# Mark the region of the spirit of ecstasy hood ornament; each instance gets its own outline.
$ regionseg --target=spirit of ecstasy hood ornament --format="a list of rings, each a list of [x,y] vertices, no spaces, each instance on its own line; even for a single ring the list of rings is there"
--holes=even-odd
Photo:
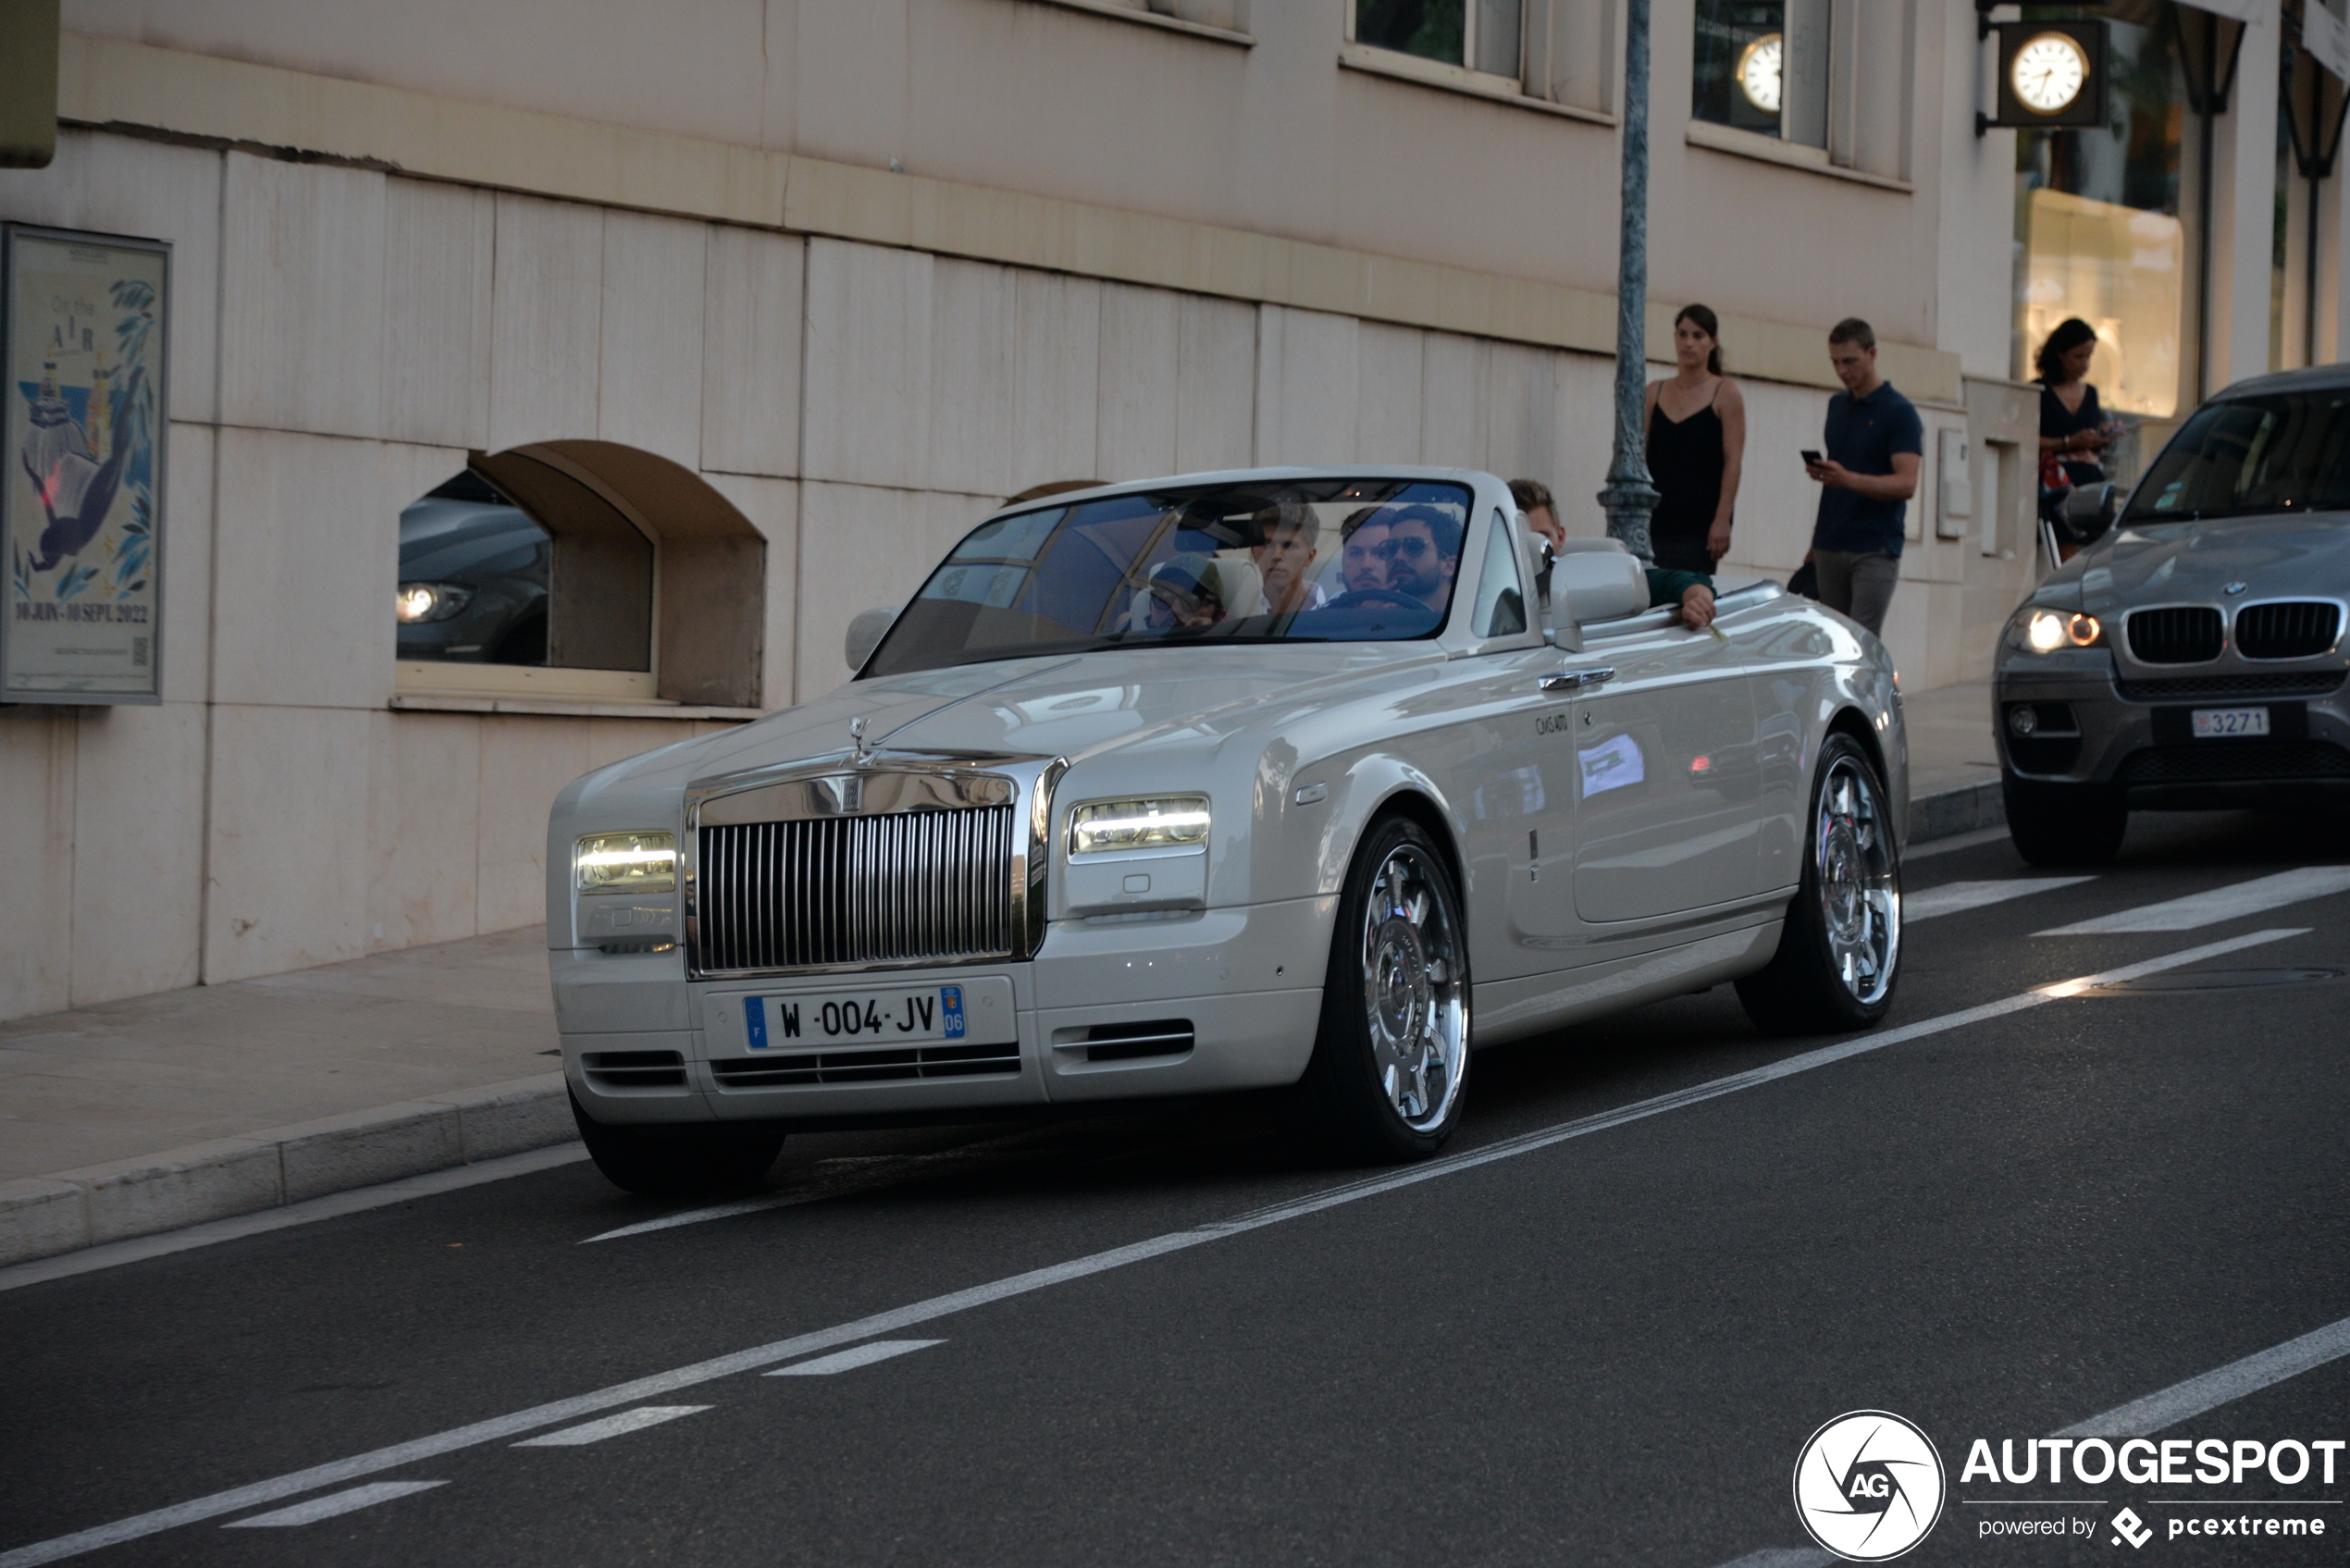
[[[871,756],[871,747],[867,737],[867,718],[860,716],[852,719],[849,723],[849,729],[858,759],[861,761]]]

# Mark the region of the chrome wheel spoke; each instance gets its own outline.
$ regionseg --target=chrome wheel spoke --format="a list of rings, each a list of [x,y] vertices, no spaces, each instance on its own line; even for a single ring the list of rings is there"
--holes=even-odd
[[[1835,761],[1820,791],[1819,819],[1814,836],[1814,873],[1818,886],[1822,924],[1840,982],[1857,1000],[1872,1005],[1883,996],[1894,971],[1900,935],[1899,903],[1893,844],[1886,832],[1875,782],[1858,762],[1847,756]]]
[[[1391,851],[1372,879],[1365,916],[1362,972],[1372,1064],[1382,1095],[1400,1118],[1416,1131],[1439,1126],[1451,1112],[1466,1052],[1468,995],[1458,957],[1456,916],[1441,897],[1419,849],[1404,845]]]

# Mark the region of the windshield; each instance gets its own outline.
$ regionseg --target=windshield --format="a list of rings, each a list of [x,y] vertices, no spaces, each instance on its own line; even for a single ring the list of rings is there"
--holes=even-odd
[[[2165,522],[2256,512],[2350,508],[2350,390],[2315,390],[2235,399],[2208,404],[2194,414],[2162,451],[2137,489],[2125,517],[2133,522]]]
[[[1444,623],[1458,567],[1471,491],[1454,482],[1338,477],[1159,489],[992,518],[962,539],[897,618],[863,673],[876,677],[957,664],[1118,647],[1317,641],[1391,641],[1432,636]]]

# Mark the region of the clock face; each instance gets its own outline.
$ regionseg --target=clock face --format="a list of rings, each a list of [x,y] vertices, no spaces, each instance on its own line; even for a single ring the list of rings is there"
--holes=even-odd
[[[2037,114],[2053,115],[2072,106],[2085,86],[2090,61],[2078,41],[2067,34],[2051,31],[2030,38],[2013,55],[2010,69],[2011,90],[2020,104]]]
[[[1737,79],[1741,92],[1753,107],[1766,114],[1776,115],[1781,107],[1783,39],[1779,33],[1770,33],[1754,40],[1747,44],[1737,64]]]

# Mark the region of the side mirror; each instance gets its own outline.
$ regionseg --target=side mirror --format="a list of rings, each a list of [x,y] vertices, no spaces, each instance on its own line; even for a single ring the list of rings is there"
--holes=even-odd
[[[1567,619],[1578,624],[1615,620],[1640,613],[1649,608],[1649,583],[1639,562],[1616,540],[1570,539],[1565,552],[1556,556],[1551,574],[1551,594],[1554,609],[1563,609]]]
[[[2098,482],[2077,487],[2067,493],[2061,504],[2063,519],[2067,526],[2084,542],[2101,537],[2116,520],[2125,499],[2119,487],[2109,482]]]
[[[844,651],[848,667],[852,673],[861,670],[892,625],[898,612],[896,608],[875,608],[860,612],[850,622],[845,636]]]

